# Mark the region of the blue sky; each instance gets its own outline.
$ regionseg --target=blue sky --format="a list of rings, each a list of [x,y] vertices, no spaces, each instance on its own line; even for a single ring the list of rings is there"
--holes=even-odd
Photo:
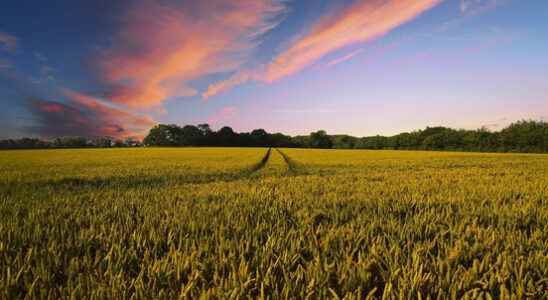
[[[464,128],[486,127],[496,130],[518,119],[548,119],[548,3],[543,1],[489,0],[385,0],[325,1],[215,0],[197,3],[193,1],[7,1],[1,4],[0,17],[0,138],[26,136],[52,137],[63,135],[109,135],[117,137],[141,136],[156,123],[196,124],[207,122],[214,128],[229,124],[238,132],[258,128],[295,135],[323,128],[330,133],[347,133],[359,136],[396,133],[436,125]]]

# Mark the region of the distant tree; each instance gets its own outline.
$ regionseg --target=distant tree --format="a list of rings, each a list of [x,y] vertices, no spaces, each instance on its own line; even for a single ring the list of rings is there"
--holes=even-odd
[[[422,144],[423,148],[423,149],[427,150],[428,149],[436,150],[440,150],[444,148],[445,144],[444,136],[442,132],[432,134],[424,137]]]
[[[246,147],[256,147],[256,145],[252,137],[251,133],[248,133],[244,132],[242,133],[236,133],[236,138],[235,142],[237,146]]]
[[[237,136],[236,134],[231,127],[225,126],[215,133],[216,139],[218,141],[218,145],[223,146],[237,146],[236,142]]]
[[[295,144],[290,136],[285,135],[281,133],[275,133],[270,135],[269,134],[270,144],[269,146],[276,147],[280,147],[291,148],[296,147],[296,144]]]
[[[397,148],[400,149],[415,149],[419,146],[418,139],[418,134],[417,132],[413,132],[411,133],[403,133],[396,135],[397,139]]]
[[[201,146],[210,146],[215,145],[214,137],[214,133],[211,129],[209,124],[203,123],[205,124],[201,124],[197,125],[197,126],[200,131],[202,135],[202,139],[200,145]]]
[[[264,129],[256,129],[251,132],[251,137],[253,145],[253,146],[257,146],[264,147],[269,146],[270,142],[269,140],[270,136]]]
[[[384,140],[384,149],[398,149],[400,145],[399,142],[399,138],[396,134],[395,136],[386,137]]]
[[[541,147],[543,152],[548,152],[548,123],[544,122],[543,121],[542,136],[543,134],[542,145]]]
[[[324,130],[319,130],[319,131],[311,133],[310,136],[310,147],[313,148],[321,148],[325,149],[332,148],[333,144],[330,138]]]
[[[114,145],[114,139],[111,137],[105,136],[103,137],[98,137],[92,140],[91,141],[91,146],[96,147],[104,148],[111,147]]]
[[[357,148],[368,149],[381,149],[388,148],[388,139],[389,138],[378,135],[377,136],[365,137],[361,139],[358,143],[358,144]]]
[[[212,131],[209,124],[203,123],[205,124],[201,124],[197,125],[198,129],[201,131],[204,136],[212,133]]]
[[[53,145],[49,142],[34,138],[24,138],[15,140],[14,139],[0,140],[0,149],[32,149],[49,148]]]
[[[176,146],[180,145],[181,139],[181,128],[176,125],[168,125],[160,124],[153,127],[143,141],[144,144],[148,146]]]
[[[56,138],[53,142],[53,146],[57,148],[83,148],[88,147],[91,145],[85,137],[59,137],[61,138]]]
[[[202,132],[198,127],[190,125],[185,125],[180,131],[181,135],[180,142],[179,142],[181,146],[194,146],[201,145],[204,141],[204,136]]]
[[[500,137],[502,141],[502,145],[507,149],[511,149],[512,151],[531,152],[544,151],[544,142],[546,138],[546,131],[547,123],[540,121],[527,121],[523,120],[512,124],[504,129],[500,132]]]
[[[347,135],[335,135],[337,136],[332,136],[332,147],[338,149],[350,149],[354,148],[358,141],[358,139],[354,137]]]
[[[306,148],[310,147],[310,137],[309,135],[307,136],[296,136],[292,138],[292,143],[296,146],[294,147]]]

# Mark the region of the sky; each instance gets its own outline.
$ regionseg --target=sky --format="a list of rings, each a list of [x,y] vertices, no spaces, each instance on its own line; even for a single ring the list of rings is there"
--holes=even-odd
[[[143,137],[154,124],[210,124],[214,130],[227,125],[239,132],[262,128],[270,132],[298,135],[321,129],[331,134],[349,134],[357,136],[388,135],[433,126],[473,129],[484,126],[494,131],[520,119],[548,120],[548,1],[528,0],[226,0],[191,1],[182,0],[92,1],[53,0],[49,1],[5,0],[0,5],[0,138],[78,136]]]

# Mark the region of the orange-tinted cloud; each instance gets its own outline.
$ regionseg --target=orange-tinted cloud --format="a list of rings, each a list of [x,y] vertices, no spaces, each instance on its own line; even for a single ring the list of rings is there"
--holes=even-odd
[[[174,5],[162,4],[158,1],[140,1],[128,11],[124,24],[115,36],[112,47],[104,51],[100,58],[101,77],[113,88],[106,96],[113,101],[132,107],[148,107],[157,106],[171,96],[191,96],[198,92],[190,86],[189,82],[213,73],[232,71],[241,66],[254,47],[256,38],[276,25],[275,17],[283,11],[284,7],[275,0],[209,0],[187,2]]]
[[[374,1],[359,1],[337,14],[323,18],[312,28],[311,32],[293,44],[290,48],[279,55],[268,65],[264,79],[266,82],[271,82],[299,71],[325,55],[331,52],[353,44],[369,41],[384,35],[402,24],[415,18],[440,2],[440,0],[376,0]]]
[[[6,33],[2,32],[0,32],[0,50],[2,50],[12,52],[16,50],[18,42],[16,37]]]
[[[40,99],[32,99],[30,108],[35,118],[36,124],[29,128],[33,132],[46,137],[73,136],[84,136],[88,137],[105,136],[120,138],[134,137],[141,139],[148,129],[149,129],[156,123],[149,117],[136,115],[131,113],[108,105],[97,98],[70,90],[64,90],[63,93],[68,101],[65,103]]]
[[[227,79],[209,85],[206,91],[202,95],[203,99],[207,99],[212,96],[216,95],[220,93],[228,90],[235,86],[236,86],[251,80],[260,80],[261,76],[259,72],[257,71],[244,70],[236,73]]]
[[[210,85],[202,97],[207,98],[231,88],[248,80],[260,80],[269,83],[298,72],[327,54],[354,44],[370,41],[384,35],[400,25],[413,19],[441,2],[442,0],[360,0],[342,10],[321,18],[311,29],[309,33],[296,40],[289,48],[281,53],[265,66],[260,67],[261,70],[252,72],[248,71],[241,71],[226,80]],[[349,59],[358,53],[354,53],[342,59]]]

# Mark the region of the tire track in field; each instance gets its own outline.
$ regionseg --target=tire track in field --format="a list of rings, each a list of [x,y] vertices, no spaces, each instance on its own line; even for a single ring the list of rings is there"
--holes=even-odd
[[[90,189],[99,190],[116,188],[117,189],[124,189],[139,188],[144,186],[149,187],[163,187],[178,184],[206,184],[214,182],[230,182],[245,179],[250,177],[265,167],[270,158],[271,152],[270,147],[260,161],[246,168],[223,174],[207,174],[203,176],[190,177],[184,176],[167,177],[163,176],[112,177],[102,178],[86,178],[70,177],[58,179],[53,179],[29,182],[11,183],[0,183],[0,190],[2,191],[43,189],[56,191],[75,192],[81,191],[81,189]]]
[[[288,173],[297,173],[300,169],[300,168],[295,161],[294,161],[286,154],[277,148],[274,149],[282,156],[282,157],[287,165],[288,169]]]
[[[270,147],[264,156],[259,162],[252,166],[251,167],[248,171],[243,173],[244,177],[246,175],[248,176],[262,169],[268,163],[271,153],[272,148],[271,149]]]

